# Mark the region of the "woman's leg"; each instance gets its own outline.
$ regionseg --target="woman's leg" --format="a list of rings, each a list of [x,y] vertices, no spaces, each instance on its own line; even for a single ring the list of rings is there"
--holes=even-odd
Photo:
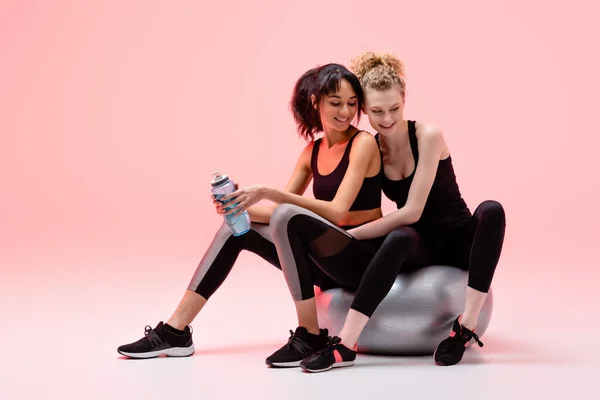
[[[174,356],[185,356],[190,355],[194,352],[194,348],[189,325],[198,314],[212,294],[217,290],[227,277],[242,250],[248,250],[258,255],[276,267],[281,268],[272,239],[269,225],[253,223],[251,231],[241,236],[233,236],[227,226],[223,225],[217,233],[207,251],[200,262],[182,299],[166,325],[161,321],[154,330],[147,326],[144,338],[118,348],[119,353],[134,358],[147,358],[154,357],[164,354]]]
[[[401,227],[390,232],[372,260],[369,264],[356,293],[348,315],[339,336],[343,344],[350,348],[354,348],[360,335],[371,316],[390,290],[403,265],[408,262],[415,265],[425,265],[432,262],[432,254],[426,246],[425,241],[417,231],[410,227]]]
[[[495,201],[484,201],[475,211],[472,218],[474,233],[470,248],[468,285],[465,310],[461,318],[461,324],[471,330],[475,328],[482,307],[492,282],[501,253],[504,240],[506,223],[504,210],[501,204]]]
[[[462,315],[455,320],[450,337],[441,342],[434,355],[435,362],[441,365],[453,365],[461,361],[465,349],[470,340],[474,338],[480,346],[483,346],[478,337],[473,331],[478,321],[479,315],[488,293],[500,256],[504,240],[506,222],[504,209],[501,204],[495,201],[484,201],[474,212],[471,220],[471,224],[462,246],[463,251],[458,255],[459,259],[466,260],[469,270],[468,286],[466,293],[465,309]]]
[[[200,262],[181,302],[169,320],[168,325],[178,329],[183,329],[192,322],[207,301],[226,279],[242,250],[247,250],[258,255],[276,267],[281,268],[272,239],[269,225],[253,223],[250,231],[240,236],[233,236],[225,224],[220,228],[204,256]]]
[[[279,366],[298,366],[303,358],[326,346],[327,330],[319,330],[314,292],[314,285],[321,286],[328,281],[344,287],[357,287],[368,262],[375,253],[375,249],[371,244],[354,240],[347,232],[314,213],[296,206],[286,204],[278,207],[271,217],[273,240],[276,246],[283,271],[295,304],[298,318],[298,328],[288,344],[267,358],[267,364]],[[293,346],[296,338],[302,342],[302,346]]]
[[[339,336],[333,338],[331,343],[327,350],[313,355],[302,361],[301,368],[311,372],[320,372],[336,367],[353,365],[356,354],[356,344],[360,335],[372,314],[391,288],[402,266],[407,262],[416,265],[423,265],[430,261],[430,254],[421,235],[411,227],[402,227],[396,229],[388,234],[380,248],[369,263],[357,289],[354,299]]]

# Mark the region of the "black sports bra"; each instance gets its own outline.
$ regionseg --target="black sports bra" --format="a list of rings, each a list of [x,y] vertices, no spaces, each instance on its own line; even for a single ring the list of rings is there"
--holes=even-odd
[[[311,168],[313,176],[313,193],[315,198],[320,200],[329,201],[333,200],[349,166],[350,151],[352,146],[353,141],[360,131],[349,139],[347,146],[341,160],[333,172],[327,175],[321,175],[318,171],[317,162],[321,139],[315,141],[312,152],[311,163]],[[381,201],[382,193],[381,189],[382,179],[382,167],[379,172],[374,176],[364,178],[359,192],[349,211],[358,211],[375,209],[381,207]]]

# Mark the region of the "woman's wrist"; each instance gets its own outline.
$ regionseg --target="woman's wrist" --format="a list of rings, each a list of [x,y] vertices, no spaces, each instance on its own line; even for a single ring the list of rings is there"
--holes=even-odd
[[[262,198],[266,200],[273,201],[273,195],[274,191],[273,188],[272,188],[268,186],[262,186],[260,190],[261,196]]]

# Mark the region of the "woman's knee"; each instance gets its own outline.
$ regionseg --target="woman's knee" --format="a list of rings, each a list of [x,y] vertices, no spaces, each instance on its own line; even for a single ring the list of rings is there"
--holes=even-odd
[[[214,237],[213,242],[223,242],[227,241],[231,236],[232,238],[232,233],[230,229],[227,225],[226,223],[223,223],[217,231]]]
[[[392,243],[394,246],[409,247],[418,241],[419,237],[418,232],[414,228],[408,227],[401,227],[393,230],[388,234],[384,242],[388,246]]]
[[[486,200],[479,205],[476,210],[474,214],[476,216],[481,220],[492,221],[503,223],[505,223],[506,216],[505,215],[505,211],[502,205],[498,201],[492,200]]]
[[[271,232],[275,235],[279,232],[286,232],[290,221],[293,217],[301,213],[304,209],[298,206],[291,204],[282,204],[276,207],[271,216],[269,224],[271,228]]]

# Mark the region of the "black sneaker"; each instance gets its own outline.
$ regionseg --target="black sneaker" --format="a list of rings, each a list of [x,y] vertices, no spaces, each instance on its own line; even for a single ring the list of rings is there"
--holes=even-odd
[[[304,370],[310,372],[323,372],[333,368],[340,367],[353,366],[356,358],[356,350],[347,348],[346,346],[341,343],[341,339],[335,335],[334,337],[330,338],[327,346],[323,349],[306,358],[300,363],[300,367]]]
[[[274,353],[266,359],[266,364],[272,367],[298,367],[303,359],[326,346],[328,341],[328,329],[321,329],[319,335],[311,334],[303,327],[298,327],[294,333],[291,329],[288,343]]]
[[[461,325],[460,325],[458,317],[454,322],[450,336],[442,341],[438,346],[434,354],[434,360],[438,365],[445,366],[455,365],[461,361],[466,348],[471,339],[474,339],[481,348],[483,344],[479,339],[477,334]]]
[[[149,326],[145,326],[145,337],[135,342],[118,347],[117,351],[122,355],[133,358],[151,358],[165,355],[175,357],[183,357],[192,355],[195,351],[192,339],[192,331],[190,326],[186,327],[183,334],[179,335],[167,329],[162,321],[153,329]]]

